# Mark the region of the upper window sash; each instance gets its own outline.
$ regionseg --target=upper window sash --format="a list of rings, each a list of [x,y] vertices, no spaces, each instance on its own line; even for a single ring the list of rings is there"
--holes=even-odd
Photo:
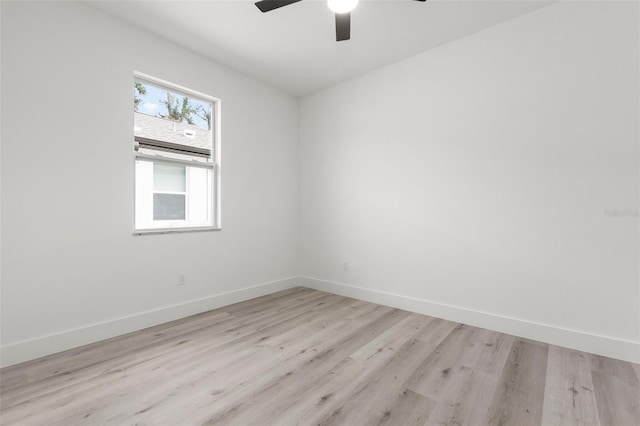
[[[134,95],[135,99],[134,122],[134,148],[137,152],[141,147],[147,151],[163,151],[185,155],[211,158],[215,158],[215,149],[217,126],[217,100],[190,90],[171,84],[143,76],[136,73],[134,79],[135,84]]]

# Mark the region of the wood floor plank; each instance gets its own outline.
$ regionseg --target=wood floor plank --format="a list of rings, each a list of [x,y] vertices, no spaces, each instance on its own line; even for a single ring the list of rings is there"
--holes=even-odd
[[[249,312],[256,312],[256,307],[258,311],[267,306],[272,306],[276,304],[280,306],[284,303],[287,304],[291,304],[294,300],[301,301],[306,300],[309,296],[313,297],[318,295],[318,292],[308,288],[298,286],[292,288],[258,297],[219,308],[219,310],[222,310],[231,314],[243,315]]]
[[[411,314],[401,321],[390,327],[382,333],[361,347],[350,355],[351,358],[357,359],[365,363],[370,363],[375,357],[379,358],[392,355],[400,346],[429,324],[432,318],[416,314]]]
[[[624,378],[603,373],[599,371],[592,371],[593,382],[600,422],[603,425],[628,426],[636,426],[640,424],[640,390],[637,381],[630,377]]]
[[[371,424],[381,422],[396,409],[391,403],[396,400],[396,396],[406,389],[405,383],[425,357],[429,356],[439,344],[443,340],[452,332],[457,324],[437,319],[430,322],[394,351],[390,352],[382,351],[378,357],[370,358],[366,361],[365,372],[356,378],[346,387],[337,391],[337,397],[326,406],[324,410],[311,413],[313,422],[319,424]]]
[[[541,424],[546,372],[548,349],[547,345],[522,339],[517,339],[512,346],[511,353],[499,381],[496,393],[486,418],[485,424],[500,426],[505,425],[515,425],[524,426]]]
[[[225,307],[0,370],[0,422],[4,425],[105,425],[152,424],[175,425],[370,425],[582,425],[640,425],[640,365],[534,342],[520,338],[314,290],[298,287]]]
[[[358,361],[346,358],[332,369],[325,371],[321,366],[310,373],[303,367],[294,369],[291,375],[269,388],[263,386],[263,391],[256,393],[252,393],[246,401],[246,406],[243,410],[221,415],[211,415],[205,424],[214,425],[261,424],[260,419],[267,419],[274,424],[297,424],[304,417],[300,417],[298,410],[305,402],[319,408],[336,398],[333,392],[333,386],[346,386],[363,372],[362,364]],[[301,384],[299,388],[297,383],[292,387],[292,379]],[[294,391],[300,388],[300,394]]]
[[[581,352],[552,345],[549,347],[544,398],[543,415],[543,424],[551,426],[594,425],[600,425],[589,360]]]
[[[422,363],[417,369],[405,386],[409,389],[423,396],[435,401],[438,401],[443,393],[450,384],[455,381],[455,377],[460,371],[462,367],[461,360],[466,350],[471,349],[471,339],[478,329],[471,327],[458,324],[455,328]]]
[[[412,391],[405,389],[399,393],[396,397],[390,400],[388,405],[393,408],[387,408],[383,410],[382,417],[374,424],[383,425],[405,425],[409,426],[416,425],[424,425],[434,408],[436,403]]]
[[[462,366],[449,385],[439,397],[439,401],[424,425],[447,425],[474,426],[480,424],[481,419],[486,418],[498,385],[498,378],[488,373]]]
[[[591,369],[594,371],[624,379],[630,379],[636,382],[639,382],[638,378],[635,374],[634,369],[631,363],[615,359],[594,354],[589,354],[585,357],[589,360]]]
[[[469,338],[469,345],[460,358],[460,364],[478,371],[484,372],[497,377],[501,375],[506,361],[509,356],[511,347],[515,339],[515,337],[484,329],[480,329]]]
[[[640,382],[640,364],[638,364],[632,363],[632,367],[639,382]]]
[[[23,368],[15,368],[9,367],[2,371],[1,377],[0,388],[0,392],[6,392],[13,388],[22,388],[28,384],[27,375],[27,371]],[[0,400],[0,405],[2,402]]]

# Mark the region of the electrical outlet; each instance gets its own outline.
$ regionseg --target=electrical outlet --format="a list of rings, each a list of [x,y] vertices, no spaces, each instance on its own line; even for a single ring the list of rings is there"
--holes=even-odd
[[[344,262],[343,265],[343,270],[345,271],[349,271],[349,264],[348,262]]]
[[[178,277],[178,286],[181,286],[186,285],[186,274],[184,273],[180,273]]]

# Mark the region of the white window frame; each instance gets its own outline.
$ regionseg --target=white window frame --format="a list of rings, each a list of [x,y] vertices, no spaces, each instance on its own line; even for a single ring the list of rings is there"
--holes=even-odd
[[[149,154],[133,151],[134,186],[133,203],[134,207],[133,224],[133,235],[142,235],[210,231],[221,231],[221,151],[220,147],[221,135],[220,121],[221,113],[221,100],[217,98],[187,88],[134,70],[134,81],[141,81],[168,89],[175,93],[213,103],[212,124],[213,129],[211,153],[208,162],[203,162],[172,158],[159,154]],[[160,162],[169,164],[210,169],[212,177],[210,200],[211,204],[212,226],[150,228],[136,229],[136,193],[136,161],[143,161]]]

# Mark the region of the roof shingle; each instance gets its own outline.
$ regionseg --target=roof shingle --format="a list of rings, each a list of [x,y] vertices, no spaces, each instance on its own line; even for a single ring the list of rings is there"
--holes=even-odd
[[[135,136],[167,142],[198,148],[212,150],[212,134],[211,130],[204,129],[197,126],[186,123],[177,122],[145,114],[138,112],[134,112],[134,132]]]

